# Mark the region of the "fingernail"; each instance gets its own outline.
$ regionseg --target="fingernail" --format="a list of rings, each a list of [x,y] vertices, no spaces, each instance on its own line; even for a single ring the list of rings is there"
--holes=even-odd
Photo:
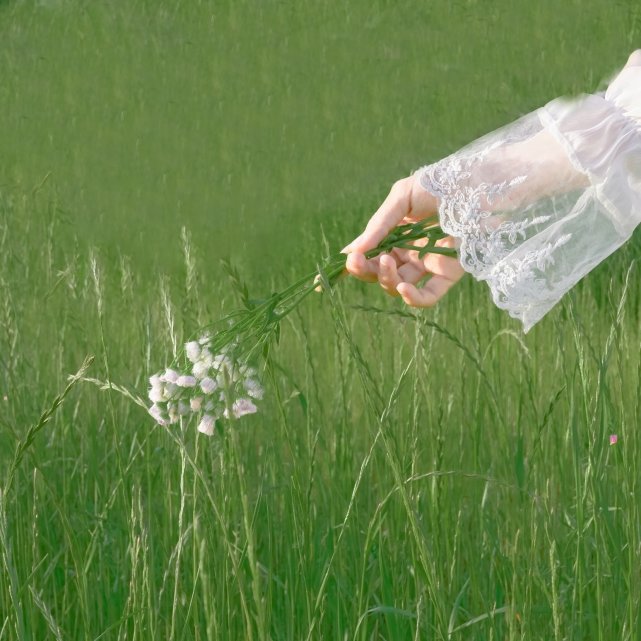
[[[341,253],[350,253],[354,251],[354,246],[357,245],[362,236],[363,235],[360,235],[354,239],[344,247],[341,251]]]

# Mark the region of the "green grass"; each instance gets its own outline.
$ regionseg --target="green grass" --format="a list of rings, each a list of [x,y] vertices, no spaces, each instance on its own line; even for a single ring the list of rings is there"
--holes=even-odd
[[[373,287],[344,280],[331,296],[315,296],[285,322],[262,410],[213,440],[197,434],[194,424],[164,430],[116,386],[144,396],[147,376],[168,363],[185,336],[238,304],[218,259],[230,257],[256,297],[281,288],[314,266],[323,253],[322,232],[335,250],[351,239],[384,197],[394,180],[559,95],[597,90],[641,40],[641,14],[635,2],[418,2],[91,2],[0,2],[0,136],[0,559],[0,639],[352,640],[634,640],[640,627],[641,446],[639,439],[641,352],[639,235],[585,278],[528,334],[492,304],[486,287],[467,276],[435,309],[411,312]],[[110,390],[70,377],[90,355],[95,356],[84,376],[115,384]]]

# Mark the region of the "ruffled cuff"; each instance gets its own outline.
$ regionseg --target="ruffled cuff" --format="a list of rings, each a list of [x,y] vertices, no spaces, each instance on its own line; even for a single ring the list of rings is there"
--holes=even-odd
[[[439,162],[419,168],[416,172],[422,187],[439,198],[439,216],[442,229],[455,238],[461,264],[466,271],[489,285],[494,304],[522,322],[525,334],[549,311],[575,283],[625,242],[641,219],[641,128],[629,101],[623,105],[607,95],[583,95],[573,100],[561,98],[478,140]],[[634,99],[641,98],[641,92],[635,92]]]

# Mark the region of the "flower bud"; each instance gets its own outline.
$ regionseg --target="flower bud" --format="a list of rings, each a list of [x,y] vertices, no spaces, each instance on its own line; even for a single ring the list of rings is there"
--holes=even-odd
[[[164,388],[161,383],[161,385],[157,386],[151,388],[148,395],[149,399],[154,403],[162,402],[162,401],[166,400],[164,396]]]
[[[187,358],[193,363],[197,362],[200,356],[201,352],[201,347],[198,341],[190,341],[185,346]]]
[[[176,384],[180,387],[186,388],[195,387],[197,383],[196,377],[186,375],[182,375],[176,380]]]
[[[172,369],[167,368],[163,375],[160,376],[160,381],[165,382],[171,383],[175,383],[179,377],[179,373]]]
[[[212,378],[206,377],[201,381],[200,386],[202,390],[205,394],[210,394],[214,392],[218,388],[218,384]]]
[[[201,379],[205,377],[209,371],[210,367],[207,363],[201,360],[195,363],[192,369],[192,373],[196,378]]]
[[[198,431],[208,436],[212,436],[214,434],[215,420],[213,416],[206,414],[199,423],[197,427]]]

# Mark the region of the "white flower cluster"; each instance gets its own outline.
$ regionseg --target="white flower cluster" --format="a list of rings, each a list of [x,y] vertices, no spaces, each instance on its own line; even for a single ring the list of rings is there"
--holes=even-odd
[[[209,349],[210,338],[206,336],[199,340],[190,342],[185,345],[187,357],[191,363],[191,373],[185,374],[169,368],[163,372],[153,375],[150,379],[149,399],[154,403],[148,411],[159,424],[164,425],[178,422],[182,416],[197,414],[201,417],[198,426],[200,432],[209,436],[213,435],[216,420],[222,418],[237,418],[257,412],[257,408],[253,401],[263,399],[264,390],[256,377],[256,370],[244,363],[239,362],[231,356],[231,352],[213,355]]]

